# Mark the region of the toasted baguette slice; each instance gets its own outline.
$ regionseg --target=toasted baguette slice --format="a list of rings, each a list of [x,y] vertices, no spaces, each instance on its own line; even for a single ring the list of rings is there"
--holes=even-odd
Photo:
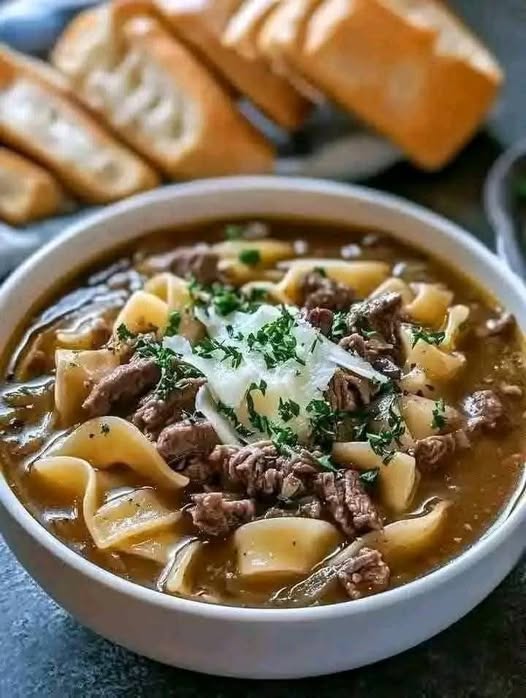
[[[151,161],[171,178],[192,178],[231,174],[266,172],[272,169],[274,155],[272,147],[240,113],[228,94],[218,85],[209,72],[186,48],[173,37],[152,12],[151,3],[129,1],[114,3],[85,12],[76,18],[59,41],[53,53],[53,61],[70,79],[87,105],[101,117],[129,144]]]
[[[23,225],[56,214],[61,207],[64,200],[62,190],[56,179],[44,169],[23,157],[3,147],[0,150],[0,218],[13,225]]]
[[[255,38],[259,55],[263,55],[276,72],[286,75],[298,88],[301,92],[309,97],[312,101],[319,102],[325,101],[323,95],[306,77],[303,73],[297,57],[302,51],[306,29],[311,16],[323,0],[280,0],[272,11],[268,12],[265,18],[261,23]],[[251,3],[258,0],[246,0]]]
[[[238,92],[247,97],[272,120],[286,129],[293,130],[302,124],[310,109],[310,104],[284,77],[275,73],[261,57],[248,57],[227,46],[223,45],[221,37],[227,26],[229,20],[241,4],[241,0],[203,0],[196,2],[189,0],[156,0],[155,4],[178,37],[190,46],[229,84],[233,86]]]
[[[51,67],[40,64],[4,47],[0,47],[0,137],[3,141],[40,162],[54,172],[63,183],[82,200],[91,203],[103,203],[113,201],[156,185],[159,180],[153,170],[131,152],[116,141],[73,101],[60,78],[54,75]]]
[[[493,102],[502,79],[501,70],[492,56],[446,7],[437,0],[324,0],[311,16],[305,34],[303,46],[295,53],[295,61],[305,75],[344,107],[354,112],[402,148],[415,163],[430,170],[442,167],[475,132]]]

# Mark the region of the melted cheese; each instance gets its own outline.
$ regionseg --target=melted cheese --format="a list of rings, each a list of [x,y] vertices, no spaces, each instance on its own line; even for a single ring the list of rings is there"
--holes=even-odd
[[[306,408],[312,400],[321,400],[337,367],[342,363],[342,358],[337,351],[333,351],[334,344],[321,337],[320,333],[301,317],[297,308],[288,306],[287,311],[296,319],[291,331],[296,340],[296,354],[300,361],[291,358],[270,369],[267,365],[263,352],[247,344],[247,337],[282,316],[282,311],[278,307],[262,304],[255,313],[234,312],[225,318],[219,315],[212,309],[198,309],[196,313],[199,319],[206,327],[210,337],[240,352],[242,360],[235,368],[222,350],[213,350],[209,359],[195,354],[189,342],[182,337],[169,337],[164,340],[165,345],[183,356],[185,360],[201,371],[207,379],[210,392],[216,403],[221,403],[234,410],[240,423],[248,429],[253,430],[247,406],[247,393],[252,385],[266,384],[265,392],[258,390],[250,390],[256,412],[282,427],[290,427],[301,441],[307,440],[311,430],[311,416]],[[377,378],[378,374],[365,362],[343,351],[345,361],[359,366],[360,372],[370,378]],[[299,407],[299,414],[284,422],[279,412],[280,401],[293,401]]]

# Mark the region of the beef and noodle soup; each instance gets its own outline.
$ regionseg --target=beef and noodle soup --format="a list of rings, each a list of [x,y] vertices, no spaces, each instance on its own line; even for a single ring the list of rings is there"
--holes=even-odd
[[[169,594],[215,603],[273,607],[307,606],[358,599],[406,583],[446,563],[474,543],[498,517],[516,489],[523,465],[526,404],[522,338],[511,316],[473,282],[426,255],[381,233],[299,221],[223,221],[152,234],[79,276],[39,310],[4,359],[1,418],[3,468],[10,485],[30,512],[58,539],[94,563],[122,577]]]

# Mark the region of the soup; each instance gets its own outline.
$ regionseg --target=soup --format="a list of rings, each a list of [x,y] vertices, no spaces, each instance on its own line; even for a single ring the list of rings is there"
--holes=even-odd
[[[409,582],[464,552],[496,521],[517,486],[522,471],[526,409],[522,338],[512,317],[472,281],[436,260],[382,233],[301,221],[221,221],[151,234],[79,276],[37,312],[4,359],[4,382],[1,396],[2,462],[7,481],[28,510],[58,539],[94,563],[122,577],[166,593],[213,603],[271,607],[305,606],[354,600]]]

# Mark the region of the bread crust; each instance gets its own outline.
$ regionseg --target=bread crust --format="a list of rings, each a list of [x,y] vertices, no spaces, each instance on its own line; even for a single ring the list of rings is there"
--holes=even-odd
[[[438,169],[451,159],[477,129],[494,100],[502,80],[502,73],[496,61],[443,4],[434,0],[422,0],[418,3],[400,0],[324,0],[313,13],[308,24],[302,46],[296,48],[291,59],[306,76],[336,101],[392,140],[416,163],[425,169]]]
[[[207,69],[172,35],[155,14],[152,3],[132,0],[121,1],[86,12],[66,30],[53,54],[54,63],[75,81],[86,104],[131,146],[152,162],[170,178],[192,178],[231,174],[265,172],[272,171],[274,155],[273,149],[263,136],[240,114],[230,97],[217,83]]]
[[[225,80],[241,94],[247,97],[272,120],[287,130],[293,130],[302,124],[310,110],[310,104],[285,77],[274,72],[263,58],[255,55],[251,57],[222,42],[222,36],[230,20],[235,14],[240,5],[239,0],[204,0],[198,5],[187,0],[156,0],[156,6],[177,36],[199,54]]]
[[[62,189],[56,179],[46,170],[18,154],[0,146],[0,218],[10,224],[17,226],[54,215],[59,211],[64,201]]]
[[[120,144],[75,102],[68,90],[67,84],[52,68],[4,47],[0,47],[0,136],[2,141],[39,162],[54,173],[76,196],[89,203],[107,203],[155,186],[159,181],[154,171],[133,153]]]

